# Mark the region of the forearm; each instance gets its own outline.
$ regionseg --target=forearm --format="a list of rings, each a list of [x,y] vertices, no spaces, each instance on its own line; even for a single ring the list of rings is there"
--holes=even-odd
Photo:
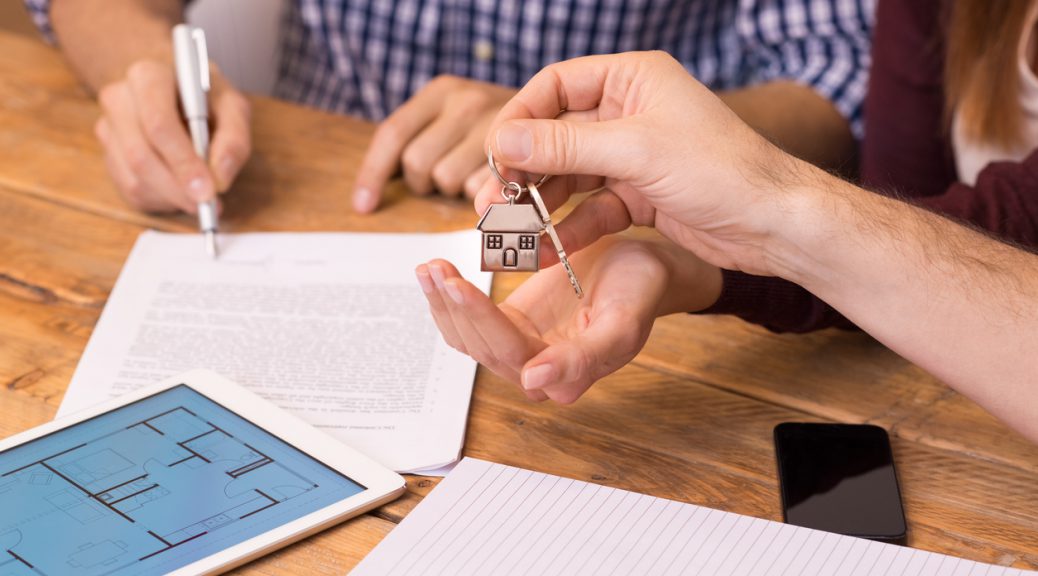
[[[772,82],[721,93],[719,97],[749,125],[779,147],[793,155],[823,168],[844,171],[852,170],[856,156],[856,144],[847,121],[839,112],[833,104],[810,88],[793,82]]]
[[[787,214],[765,247],[774,272],[809,289],[886,345],[949,384],[1033,440],[1038,441],[1038,275],[1038,256],[1015,249],[926,211],[859,189],[800,163],[799,181]]]
[[[87,86],[95,92],[105,85],[123,76],[131,63],[140,59],[151,58],[172,61],[171,27],[182,19],[183,2],[179,0],[54,0],[51,9],[51,17],[57,39],[70,63]]]

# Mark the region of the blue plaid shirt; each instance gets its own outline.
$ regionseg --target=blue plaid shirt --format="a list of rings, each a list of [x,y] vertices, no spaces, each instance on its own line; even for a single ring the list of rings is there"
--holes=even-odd
[[[449,74],[518,87],[547,64],[583,55],[655,49],[668,51],[702,82],[718,91],[785,79],[809,86],[828,99],[848,120],[857,138],[863,133],[862,106],[867,85],[875,0],[555,0],[289,0],[285,16],[276,96],[317,107],[380,121],[436,75]],[[25,0],[38,26],[50,38],[49,0]]]

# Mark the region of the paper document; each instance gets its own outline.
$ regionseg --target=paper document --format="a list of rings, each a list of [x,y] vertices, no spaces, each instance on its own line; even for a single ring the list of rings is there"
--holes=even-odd
[[[194,368],[208,368],[229,377],[364,452],[390,468],[401,472],[440,467],[455,461],[461,452],[476,363],[443,343],[413,272],[416,265],[435,257],[445,257],[481,289],[488,293],[492,275],[480,272],[480,235],[475,231],[440,234],[268,233],[221,235],[221,258],[210,260],[198,236],[149,232],[141,234],[114,288],[65,395],[58,415],[84,408],[130,390]]]
[[[983,574],[994,576],[1038,573],[984,564],[920,550],[823,532],[477,460],[466,457],[351,573],[355,576],[403,574],[444,575],[489,574],[500,575],[651,575],[672,574],[747,575],[802,574],[849,575]]]

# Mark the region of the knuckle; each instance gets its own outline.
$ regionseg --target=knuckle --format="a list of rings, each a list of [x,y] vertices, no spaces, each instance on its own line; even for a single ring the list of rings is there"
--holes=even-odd
[[[248,139],[241,139],[236,138],[225,141],[222,156],[229,158],[235,163],[240,163],[251,154],[251,145]]]
[[[124,150],[124,156],[126,163],[131,172],[138,174],[144,171],[148,166],[150,160],[149,155],[142,147],[130,147]]]
[[[401,157],[401,163],[406,173],[415,176],[423,176],[428,175],[430,168],[427,154],[422,150],[413,146],[409,146],[404,151]]]
[[[479,349],[473,350],[471,352],[472,356],[478,363],[490,368],[493,372],[497,373],[501,372],[501,364],[492,350],[485,346],[480,346]]]
[[[153,111],[147,111],[142,113],[141,120],[141,125],[144,132],[151,142],[160,142],[169,139],[172,135],[172,125],[169,120],[160,113]]]
[[[465,182],[465,192],[466,196],[473,199],[479,197],[487,182],[487,176],[477,171],[468,177]]]
[[[373,140],[379,146],[391,149],[402,149],[406,142],[403,129],[398,124],[394,116],[390,116],[378,126],[374,135]]]
[[[445,90],[449,91],[455,89],[463,80],[458,76],[447,74],[443,74],[433,77],[427,84],[427,88],[430,90]]]
[[[461,191],[463,185],[464,177],[453,167],[443,162],[439,162],[433,168],[431,174],[432,179],[438,190],[446,194],[454,196],[458,195]]]
[[[551,147],[551,149],[540,149],[540,158],[558,158],[562,164],[562,172],[573,172],[577,160],[578,140],[576,133],[565,123],[554,123],[547,138],[542,139],[541,147]],[[535,138],[535,143],[539,140]]]
[[[499,355],[501,362],[510,367],[520,369],[529,359],[519,347],[510,347]]]
[[[490,94],[485,90],[477,86],[473,85],[460,90],[457,94],[452,97],[452,104],[456,107],[458,112],[462,114],[481,112],[490,106],[491,100]]]
[[[145,61],[136,61],[127,68],[126,77],[132,82],[139,82],[145,80],[149,74],[149,64]]]
[[[143,210],[146,206],[146,200],[144,188],[141,183],[140,179],[136,178],[130,178],[129,180],[122,183],[119,187],[124,198],[134,209]]]
[[[121,81],[105,85],[98,93],[98,100],[104,110],[110,112],[118,108],[118,100],[121,98],[121,93],[125,88],[125,84]]]

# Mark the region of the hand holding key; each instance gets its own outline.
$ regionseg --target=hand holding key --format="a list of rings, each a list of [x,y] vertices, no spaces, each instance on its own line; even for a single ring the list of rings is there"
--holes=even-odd
[[[602,237],[633,225],[654,226],[664,235],[713,264],[759,274],[772,273],[759,247],[772,226],[771,214],[785,210],[785,196],[776,192],[794,162],[741,121],[730,109],[671,57],[659,51],[579,58],[549,66],[540,72],[503,108],[489,131],[488,144],[499,164],[507,167],[506,176],[519,172],[556,175],[540,190],[550,211],[558,207],[573,193],[603,188],[582,202],[557,227],[562,243],[572,253]],[[482,214],[491,203],[501,202],[497,180],[490,179],[476,196],[475,210]],[[582,114],[580,122],[559,116],[561,112]]]

